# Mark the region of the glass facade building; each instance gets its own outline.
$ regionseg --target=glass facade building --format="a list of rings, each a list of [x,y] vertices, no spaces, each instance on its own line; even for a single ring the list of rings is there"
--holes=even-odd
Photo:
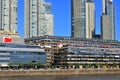
[[[102,4],[103,8],[102,6],[103,10],[102,14],[103,12],[103,14],[101,18],[101,28],[102,32],[101,30],[102,34],[102,38],[104,39],[111,40],[115,40],[116,38],[115,34],[116,36],[115,31],[115,6],[112,1],[113,0],[102,0]],[[107,31],[105,30],[108,29]],[[105,36],[110,36],[108,37]],[[107,16],[107,17],[106,18],[106,16]],[[109,18],[109,19],[108,20],[108,18]]]
[[[71,22],[72,20],[71,24],[72,28],[71,27],[72,30],[71,32],[72,34],[71,33],[72,37],[80,37],[85,38],[85,34],[86,30],[85,32],[86,22],[86,0],[71,0],[71,7],[72,5],[71,10],[71,17],[72,15],[71,19],[72,17]]]
[[[8,65],[9,62],[10,64],[10,62],[14,64],[15,65],[22,64],[26,65],[30,63],[30,62],[34,62],[34,64],[38,64],[36,63],[41,62],[42,64],[46,64],[46,55],[45,51],[38,46],[30,46],[26,45],[12,44],[8,44],[0,43],[0,64],[3,65]]]
[[[71,17],[72,15],[71,20],[71,36],[74,37],[88,38],[92,38],[94,32],[95,24],[94,18],[95,20],[94,16],[95,18],[94,14],[95,15],[94,9],[95,11],[95,6],[93,1],[91,0],[71,0]]]
[[[115,40],[116,37],[115,34],[116,36],[115,31],[115,7],[113,3],[111,1],[108,5],[107,3],[107,15],[110,16],[110,28],[111,40]]]

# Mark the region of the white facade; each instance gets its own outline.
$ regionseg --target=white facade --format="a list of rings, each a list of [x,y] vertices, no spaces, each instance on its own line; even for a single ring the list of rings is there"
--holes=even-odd
[[[18,13],[17,8],[17,4],[18,0],[0,0],[0,30],[8,31],[13,32],[17,32],[17,23],[18,25],[17,20],[17,16],[18,18],[17,13]]]
[[[53,17],[51,13],[47,13],[46,10],[46,2],[43,0],[24,0],[25,5],[24,16],[24,22],[25,38],[35,37],[40,36],[49,35],[53,35]],[[52,30],[47,29],[49,28]],[[51,8],[51,5],[50,6]],[[49,17],[51,18],[48,18]]]
[[[95,14],[95,6],[94,2],[86,2],[86,38],[92,38],[92,37],[95,32],[95,16],[94,18]]]
[[[106,11],[105,10],[106,4],[105,6],[106,0],[102,0],[102,12],[104,15]]]
[[[47,22],[46,27],[46,34],[51,35],[51,36],[55,34],[52,32],[54,32],[53,28],[54,24],[53,26],[54,22],[53,23],[54,19],[52,14],[51,14],[45,14],[45,17],[47,21],[45,22]]]

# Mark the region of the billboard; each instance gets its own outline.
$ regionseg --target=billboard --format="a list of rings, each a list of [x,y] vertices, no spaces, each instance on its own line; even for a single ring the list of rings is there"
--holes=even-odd
[[[12,42],[12,38],[10,37],[3,37],[3,43],[11,43]]]

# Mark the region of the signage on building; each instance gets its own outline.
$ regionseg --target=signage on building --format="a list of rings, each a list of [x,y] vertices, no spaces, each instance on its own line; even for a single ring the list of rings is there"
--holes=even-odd
[[[10,37],[3,37],[3,43],[11,43],[12,42],[12,38]]]

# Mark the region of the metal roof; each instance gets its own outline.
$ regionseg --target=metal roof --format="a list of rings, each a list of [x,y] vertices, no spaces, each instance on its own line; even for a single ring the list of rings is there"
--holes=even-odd
[[[45,50],[44,49],[36,48],[16,48],[4,47],[0,47],[0,51],[19,51],[23,52],[21,51],[26,52],[45,52]]]

